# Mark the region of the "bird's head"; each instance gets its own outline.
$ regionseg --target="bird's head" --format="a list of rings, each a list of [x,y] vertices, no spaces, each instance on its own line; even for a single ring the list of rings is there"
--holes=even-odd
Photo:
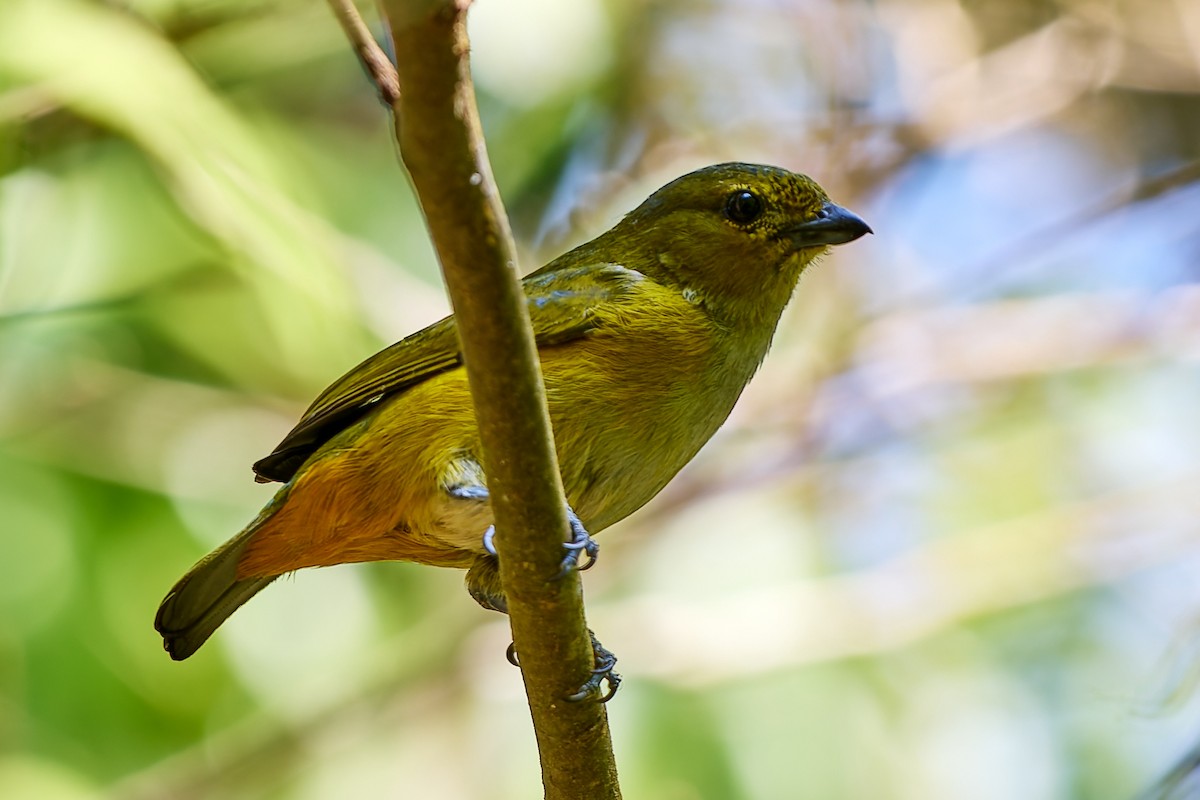
[[[755,308],[777,319],[804,268],[831,246],[850,242],[872,231],[857,215],[831,202],[823,189],[812,178],[775,167],[741,163],[728,163],[707,167],[680,177],[659,189],[607,234],[607,249],[625,249],[625,258],[615,259],[663,283],[675,285],[717,317],[729,317],[737,323]]]

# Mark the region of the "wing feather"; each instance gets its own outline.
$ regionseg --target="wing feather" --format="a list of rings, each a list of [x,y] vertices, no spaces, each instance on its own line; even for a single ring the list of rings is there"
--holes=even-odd
[[[375,404],[433,376],[455,368],[462,363],[455,321],[451,315],[388,347],[359,364],[322,392],[271,454],[252,465],[258,482],[287,482],[321,445],[363,416]],[[538,348],[558,345],[589,334],[600,324],[598,310],[609,303],[619,303],[630,296],[632,287],[645,278],[639,272],[614,264],[594,264],[541,270],[522,281]]]

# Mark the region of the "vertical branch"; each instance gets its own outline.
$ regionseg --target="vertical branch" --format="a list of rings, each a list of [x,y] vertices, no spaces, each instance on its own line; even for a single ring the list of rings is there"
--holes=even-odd
[[[577,573],[555,581],[569,531],[535,345],[517,269],[515,247],[487,158],[470,77],[466,25],[467,0],[382,0],[397,54],[398,98],[392,104],[401,156],[416,190],[438,255],[454,310],[478,423],[496,528],[502,580],[539,749],[546,797],[552,800],[609,800],[620,796],[605,708],[599,703],[563,701],[590,676],[593,658],[583,612],[581,585]],[[392,97],[363,53],[371,50],[352,4],[330,1],[385,98]]]

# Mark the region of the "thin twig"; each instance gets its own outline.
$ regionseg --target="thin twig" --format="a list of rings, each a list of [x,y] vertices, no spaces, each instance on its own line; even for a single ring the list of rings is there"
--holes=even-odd
[[[376,86],[382,101],[390,107],[395,105],[401,95],[397,70],[387,55],[379,45],[363,20],[352,0],[328,0],[329,5],[352,45],[362,65]]]

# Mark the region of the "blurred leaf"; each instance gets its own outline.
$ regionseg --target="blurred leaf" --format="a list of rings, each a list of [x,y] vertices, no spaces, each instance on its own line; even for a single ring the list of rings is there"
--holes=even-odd
[[[339,360],[349,344],[344,334],[355,329],[346,290],[332,262],[326,231],[290,197],[288,172],[225,104],[208,90],[174,48],[149,29],[117,11],[74,0],[14,0],[0,7],[0,73],[8,80],[30,84],[75,111],[131,139],[158,163],[182,207],[235,256],[228,263],[253,287],[269,331],[284,357],[299,370]]]

